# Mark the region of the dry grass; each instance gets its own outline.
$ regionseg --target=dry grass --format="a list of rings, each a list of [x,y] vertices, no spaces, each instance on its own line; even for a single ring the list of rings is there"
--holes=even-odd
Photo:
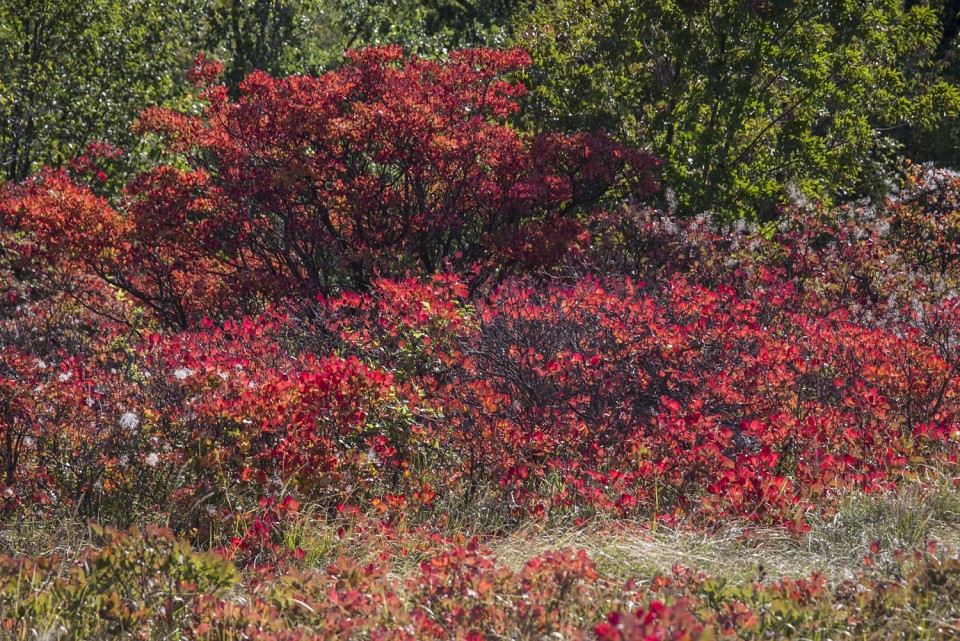
[[[322,569],[343,555],[365,563],[386,561],[398,577],[415,571],[418,563],[437,552],[436,543],[429,540],[430,535],[480,537],[505,567],[518,570],[527,560],[550,550],[565,548],[584,549],[597,564],[600,573],[612,579],[647,579],[670,572],[673,566],[687,567],[736,582],[749,582],[758,578],[801,577],[819,571],[831,579],[851,578],[860,568],[872,542],[879,541],[884,551],[917,549],[930,540],[955,550],[960,549],[960,491],[948,478],[929,486],[911,485],[887,493],[868,495],[851,492],[841,497],[837,511],[829,517],[810,517],[811,530],[802,536],[782,529],[749,527],[746,523],[731,522],[724,530],[710,532],[650,526],[647,522],[596,519],[585,525],[532,522],[506,529],[502,523],[450,518],[443,527],[403,526],[390,533],[367,528],[340,535],[341,523],[326,522],[306,508],[296,522],[284,528],[284,546],[305,551],[305,565]],[[16,556],[76,555],[92,541],[88,526],[76,518],[62,518],[18,521],[0,530],[0,554]]]
[[[88,525],[81,520],[68,515],[39,519],[22,519],[5,524],[0,530],[0,555],[37,557],[55,554],[68,558],[76,555],[91,544],[92,534]]]
[[[531,558],[552,549],[567,547],[585,550],[596,562],[602,574],[612,577],[645,579],[669,573],[674,565],[692,568],[736,582],[747,582],[759,578],[802,577],[818,571],[835,580],[850,578],[860,569],[871,544],[878,541],[885,552],[917,549],[931,539],[954,550],[960,549],[960,491],[946,479],[932,487],[906,486],[895,492],[873,495],[850,493],[842,497],[836,513],[828,517],[810,519],[811,531],[798,535],[782,529],[749,527],[742,523],[733,523],[723,530],[708,533],[659,527],[652,529],[648,524],[622,521],[596,521],[582,527],[555,527],[531,524],[491,543],[496,555],[507,567],[518,568]]]
[[[960,490],[948,478],[929,486],[910,485],[882,494],[848,493],[840,498],[837,510],[828,517],[810,520],[811,530],[801,536],[783,529],[747,527],[745,523],[732,522],[724,530],[711,532],[667,528],[634,521],[596,519],[585,525],[531,522],[507,529],[503,521],[448,518],[442,527],[412,522],[399,524],[396,528],[380,528],[376,519],[359,519],[354,523],[326,520],[307,506],[293,523],[283,526],[284,546],[305,551],[305,565],[323,569],[342,555],[364,563],[383,563],[391,568],[393,579],[415,576],[419,563],[439,553],[448,544],[443,539],[480,537],[503,567],[516,571],[533,557],[562,548],[583,549],[594,561],[601,580],[591,603],[603,603],[630,578],[641,584],[657,575],[669,575],[675,565],[694,569],[733,587],[723,598],[739,599],[738,587],[762,579],[772,582],[782,577],[804,578],[817,571],[832,581],[864,577],[863,558],[877,540],[884,551],[875,555],[870,577],[891,575],[893,551],[921,548],[929,539],[937,539],[942,547],[960,548]],[[0,554],[42,556],[55,552],[70,560],[94,539],[89,527],[71,518],[15,523],[0,531]],[[914,626],[912,638],[945,638],[939,632],[955,624],[952,591],[919,583],[920,590],[904,591],[906,601],[875,624],[877,639],[899,634],[903,625]],[[807,638],[834,638],[833,630],[846,630],[846,614],[834,618],[829,592],[821,609],[797,607],[787,613],[817,633]],[[236,584],[221,597],[238,605],[251,602],[260,588],[256,582]],[[5,636],[0,630],[0,638],[41,638],[44,630],[51,630],[62,621],[52,618],[18,630],[27,636]],[[398,580],[392,587],[408,608],[417,606]],[[788,623],[767,618],[763,629],[780,635]],[[569,623],[575,627],[585,625],[573,607]],[[99,630],[97,620],[74,622]]]

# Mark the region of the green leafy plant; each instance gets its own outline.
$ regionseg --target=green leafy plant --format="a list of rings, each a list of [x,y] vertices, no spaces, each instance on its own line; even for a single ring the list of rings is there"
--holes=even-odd
[[[897,164],[897,135],[909,129],[931,131],[954,118],[960,105],[960,90],[934,72],[940,28],[937,12],[917,2],[908,9],[895,0],[843,1],[802,0],[785,2],[754,0],[686,1],[564,0],[533,11],[518,42],[527,47],[535,61],[527,82],[531,90],[530,125],[564,129],[604,128],[627,140],[649,145],[663,162],[664,186],[674,194],[667,202],[683,215],[714,211],[730,217],[775,217],[781,204],[804,199],[840,202],[881,193]]]

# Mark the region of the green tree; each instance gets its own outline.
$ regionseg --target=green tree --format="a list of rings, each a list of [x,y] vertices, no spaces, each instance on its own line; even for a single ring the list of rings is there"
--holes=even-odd
[[[173,104],[188,94],[182,78],[190,53],[190,40],[198,28],[198,18],[188,0],[0,0],[0,171],[7,180],[22,180],[39,164],[58,164],[78,154],[90,141],[109,141],[123,146],[133,139],[128,128],[142,108],[150,104]]]
[[[942,126],[934,128],[905,128],[897,132],[897,138],[904,143],[904,152],[908,157],[921,162],[932,162],[938,165],[956,168],[960,167],[960,119],[953,118],[944,122]],[[935,55],[936,73],[942,78],[954,84],[960,84],[960,0],[929,0],[929,5],[939,13],[941,32]],[[922,4],[925,0],[907,0],[907,6]]]
[[[408,53],[431,57],[442,55],[454,48],[503,44],[516,15],[535,6],[537,0],[204,0],[204,25],[203,48],[225,63],[224,81],[233,88],[255,68],[277,76],[299,73],[318,74],[341,63],[344,50],[391,44],[401,44]]]
[[[455,48],[502,44],[508,36],[517,16],[530,11],[538,4],[538,0],[340,0],[348,47],[358,43],[379,44],[401,44],[411,53],[423,55],[436,55]]]
[[[534,124],[568,130],[602,128],[632,142],[649,145],[663,162],[664,183],[680,214],[715,211],[730,217],[772,217],[780,204],[799,197],[834,202],[881,194],[892,169],[899,161],[899,135],[906,130],[933,132],[960,111],[960,92],[955,85],[937,75],[935,64],[942,31],[937,10],[918,3],[908,7],[897,0],[559,0],[554,5],[537,8],[523,19],[530,25],[519,34],[535,60],[529,78]]]
[[[252,70],[261,70],[277,76],[299,73],[317,73],[340,61],[344,47],[344,15],[337,0],[203,0],[204,31],[201,41],[204,48],[224,63],[223,80],[234,89]]]

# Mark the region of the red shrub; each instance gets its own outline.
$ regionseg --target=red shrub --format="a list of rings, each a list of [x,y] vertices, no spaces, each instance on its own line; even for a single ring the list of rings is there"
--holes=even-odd
[[[225,87],[211,84],[217,69],[199,58],[195,74],[208,105],[200,117],[152,108],[142,115],[139,131],[162,138],[170,162],[131,180],[113,205],[70,180],[65,172],[44,172],[23,185],[7,189],[0,201],[1,216],[43,252],[42,258],[103,279],[126,292],[170,327],[186,328],[204,316],[236,314],[288,296],[366,287],[376,274],[434,273],[450,261],[462,268],[484,267],[483,274],[553,265],[587,237],[575,214],[579,204],[596,202],[617,182],[639,196],[656,190],[651,156],[621,146],[598,134],[523,136],[504,122],[516,112],[523,87],[504,78],[529,62],[523,51],[455,51],[445,63],[403,57],[399,46],[348,53],[345,65],[318,78],[302,76],[275,79],[257,71],[242,83],[240,99],[229,100]],[[84,157],[73,166],[83,176],[91,163]],[[185,157],[191,169],[176,169]]]
[[[792,522],[831,488],[855,483],[868,488],[896,481],[918,456],[950,463],[956,454],[947,434],[957,423],[954,344],[946,336],[950,306],[925,318],[943,334],[940,348],[914,327],[869,328],[854,322],[841,310],[821,318],[792,311],[793,284],[770,276],[760,297],[746,301],[731,287],[706,288],[678,278],[654,287],[617,279],[580,281],[571,287],[510,283],[473,309],[456,283],[446,276],[426,283],[378,281],[368,295],[349,295],[326,304],[323,314],[348,351],[392,371],[418,420],[411,433],[425,435],[403,444],[409,460],[423,461],[423,471],[434,473],[438,485],[470,495],[495,482],[508,504],[524,512],[558,508],[613,510],[625,514],[646,510],[681,515],[693,509],[716,519],[734,513],[754,519]]]

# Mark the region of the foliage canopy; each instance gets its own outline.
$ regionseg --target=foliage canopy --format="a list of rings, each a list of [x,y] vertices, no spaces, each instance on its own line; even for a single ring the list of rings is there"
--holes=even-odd
[[[86,145],[103,139],[124,146],[134,138],[129,128],[139,111],[149,104],[180,105],[187,94],[182,72],[189,59],[184,54],[182,37],[197,28],[193,4],[179,0],[1,0],[0,5],[0,171],[7,180],[21,181],[40,164],[58,165],[80,154]]]
[[[664,163],[664,185],[675,194],[677,210],[685,215],[713,210],[729,216],[774,216],[780,204],[801,198],[838,203],[883,192],[891,170],[897,170],[897,133],[909,128],[928,131],[957,114],[960,98],[957,87],[933,73],[940,32],[938,13],[919,3],[907,9],[898,0],[789,0],[781,3],[758,0],[655,0],[640,3],[629,0],[561,0],[554,6],[542,6],[530,15],[531,25],[519,40],[532,52],[530,123],[563,130],[605,129],[628,141],[649,145]]]

